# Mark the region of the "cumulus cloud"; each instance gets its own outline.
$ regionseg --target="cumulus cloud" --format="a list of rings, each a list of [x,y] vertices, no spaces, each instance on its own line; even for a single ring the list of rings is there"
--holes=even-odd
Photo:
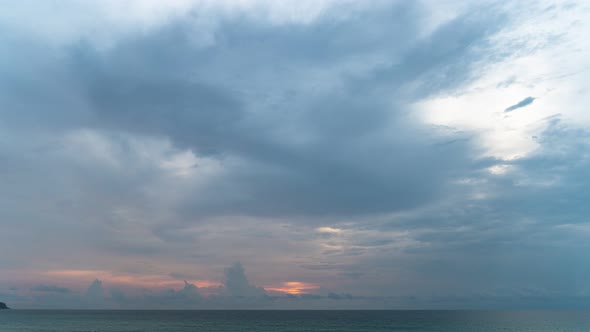
[[[159,292],[146,291],[141,297],[130,300],[124,297],[121,304],[131,307],[140,307],[145,306],[153,308],[194,308],[201,304],[202,297],[197,286],[184,280],[184,288],[177,290],[169,289]]]
[[[105,291],[101,280],[95,279],[87,289],[84,296],[84,300],[86,301],[89,306],[99,306],[104,305],[105,299]]]
[[[254,286],[250,284],[245,274],[245,271],[241,263],[237,262],[225,270],[225,276],[224,285],[228,295],[235,297],[255,297],[267,295],[264,289],[259,287]]]

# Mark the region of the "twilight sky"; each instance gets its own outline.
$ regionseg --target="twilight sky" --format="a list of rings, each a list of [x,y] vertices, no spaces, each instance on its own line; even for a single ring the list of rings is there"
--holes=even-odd
[[[284,1],[239,0],[1,1],[0,23],[0,300],[18,308],[590,308],[590,111],[590,4],[586,1],[384,1],[312,0]]]

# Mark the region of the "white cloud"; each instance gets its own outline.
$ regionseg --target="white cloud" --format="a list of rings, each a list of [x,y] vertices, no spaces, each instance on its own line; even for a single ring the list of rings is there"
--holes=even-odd
[[[571,3],[526,2],[507,6],[517,14],[508,28],[491,39],[496,53],[515,51],[513,55],[496,64],[482,67],[479,77],[469,86],[464,87],[455,95],[446,95],[419,102],[417,106],[423,120],[429,123],[452,126],[458,129],[473,131],[478,134],[483,154],[507,160],[524,156],[536,148],[537,144],[533,138],[544,128],[543,119],[561,113],[566,121],[589,125],[590,117],[584,107],[590,85],[587,73],[590,68],[590,46],[586,37],[590,31],[586,18],[590,10],[586,2]],[[503,110],[529,96],[535,98],[535,103],[507,114]]]

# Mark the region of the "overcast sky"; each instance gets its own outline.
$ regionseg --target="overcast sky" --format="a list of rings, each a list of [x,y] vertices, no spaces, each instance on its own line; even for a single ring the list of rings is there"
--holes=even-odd
[[[0,300],[18,308],[590,308],[590,153],[590,4],[586,1],[346,1],[340,0],[254,1],[185,0],[5,1],[0,12]]]

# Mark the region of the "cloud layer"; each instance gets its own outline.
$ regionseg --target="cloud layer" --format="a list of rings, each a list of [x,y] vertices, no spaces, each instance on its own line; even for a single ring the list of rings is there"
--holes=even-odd
[[[264,307],[500,307],[509,303],[542,307],[546,298],[559,307],[588,303],[590,267],[584,260],[588,231],[587,143],[589,119],[576,105],[583,104],[589,82],[580,75],[588,65],[582,35],[589,9],[582,3],[552,5],[539,2],[508,4],[491,1],[469,4],[377,1],[244,3],[196,1],[172,3],[129,2],[125,19],[116,17],[121,5],[115,2],[87,5],[67,1],[53,17],[43,5],[34,13],[18,4],[12,5],[17,18],[1,15],[3,53],[0,68],[0,251],[0,300],[15,301],[23,307],[67,306],[106,307],[233,308],[254,304]],[[88,13],[89,21],[56,24],[81,13]],[[569,57],[576,67],[564,68],[559,54]],[[535,112],[520,112],[534,102]]]

